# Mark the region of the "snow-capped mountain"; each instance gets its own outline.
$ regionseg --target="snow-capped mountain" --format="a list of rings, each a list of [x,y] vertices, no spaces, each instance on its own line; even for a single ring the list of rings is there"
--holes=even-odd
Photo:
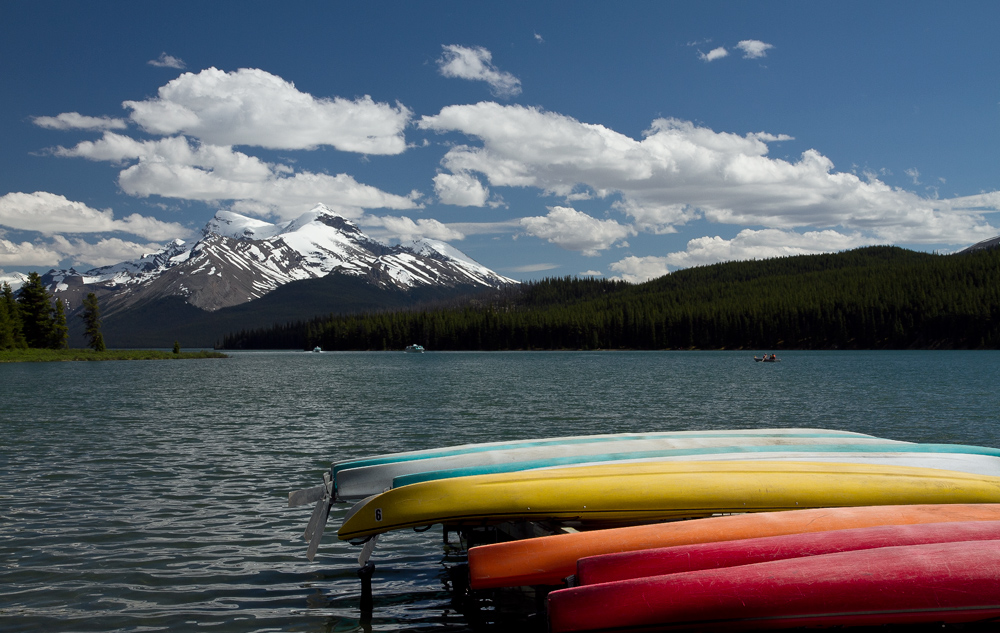
[[[167,296],[179,296],[195,307],[211,311],[252,301],[286,284],[300,280],[320,278],[335,273],[359,277],[382,289],[406,290],[426,286],[456,287],[463,286],[500,287],[518,283],[486,268],[446,243],[424,238],[393,247],[368,237],[352,222],[321,204],[290,222],[275,224],[220,210],[204,229],[202,238],[191,245],[177,239],[162,250],[135,260],[78,273],[75,269],[50,271],[42,279],[56,296],[68,300],[72,309],[78,306],[87,292],[97,293],[107,314]]]
[[[4,283],[8,283],[14,292],[19,289],[27,279],[27,275],[17,272],[5,274],[0,274],[0,287]]]

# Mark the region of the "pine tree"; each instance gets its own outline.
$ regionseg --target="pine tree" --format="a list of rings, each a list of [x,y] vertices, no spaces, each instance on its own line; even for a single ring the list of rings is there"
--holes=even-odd
[[[88,339],[88,346],[98,352],[103,352],[105,348],[101,327],[100,312],[97,298],[94,292],[90,292],[83,301],[83,311],[80,315],[84,322],[85,326],[85,334]]]
[[[0,288],[2,288],[2,292],[0,292],[0,304],[3,304],[3,311],[6,315],[8,321],[7,325],[10,338],[6,339],[0,333],[0,348],[26,348],[26,343],[23,332],[22,321],[19,306],[15,299],[11,286],[5,281]]]
[[[52,327],[50,332],[49,347],[53,349],[64,349],[68,347],[68,329],[63,301],[56,298],[52,318]]]
[[[14,344],[13,325],[11,316],[9,314],[9,309],[6,302],[0,298],[0,350],[13,348]]]
[[[48,348],[50,344],[54,322],[53,321],[51,297],[45,288],[38,273],[31,272],[22,286],[17,301],[21,312],[23,332],[28,347],[35,348]]]

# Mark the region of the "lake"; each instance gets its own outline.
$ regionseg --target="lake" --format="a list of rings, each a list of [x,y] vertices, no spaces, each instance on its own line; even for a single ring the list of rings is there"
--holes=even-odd
[[[312,508],[286,509],[288,491],[319,485],[323,472],[334,459],[473,442],[600,433],[802,426],[848,430],[901,440],[1000,447],[999,352],[987,351],[783,352],[781,363],[754,363],[751,352],[659,352],[361,353],[239,352],[220,360],[0,364],[0,631],[153,631],[204,628],[214,631],[503,631],[515,626],[544,630],[530,614],[502,598],[454,602],[448,573],[462,558],[444,549],[440,530],[392,533],[382,538],[375,552],[375,612],[370,620],[358,614],[357,548],[337,541],[335,531],[348,506],[336,505],[315,562],[307,562],[301,535]]]

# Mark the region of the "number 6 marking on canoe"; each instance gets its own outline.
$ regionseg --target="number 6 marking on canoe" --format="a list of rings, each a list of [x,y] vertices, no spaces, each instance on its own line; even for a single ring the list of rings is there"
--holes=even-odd
[[[380,508],[376,508],[375,511],[375,518],[376,522],[381,522],[383,517],[382,516],[382,509]]]

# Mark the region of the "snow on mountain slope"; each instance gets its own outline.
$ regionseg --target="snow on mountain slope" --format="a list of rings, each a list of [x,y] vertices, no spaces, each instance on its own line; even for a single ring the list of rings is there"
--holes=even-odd
[[[76,308],[87,292],[97,292],[110,313],[165,296],[181,296],[190,304],[208,311],[252,301],[292,281],[323,277],[334,272],[362,277],[377,287],[401,289],[435,285],[450,287],[469,285],[497,287],[518,283],[487,269],[447,243],[424,239],[397,246],[386,245],[365,235],[355,224],[322,205],[284,224],[273,224],[221,210],[205,227],[201,241],[188,245],[178,239],[162,250],[132,261],[81,272],[74,270],[52,270],[42,278],[51,289]]]
[[[6,283],[10,285],[11,289],[15,291],[19,289],[27,279],[27,275],[18,272],[8,273],[4,273],[0,270],[0,285]]]

